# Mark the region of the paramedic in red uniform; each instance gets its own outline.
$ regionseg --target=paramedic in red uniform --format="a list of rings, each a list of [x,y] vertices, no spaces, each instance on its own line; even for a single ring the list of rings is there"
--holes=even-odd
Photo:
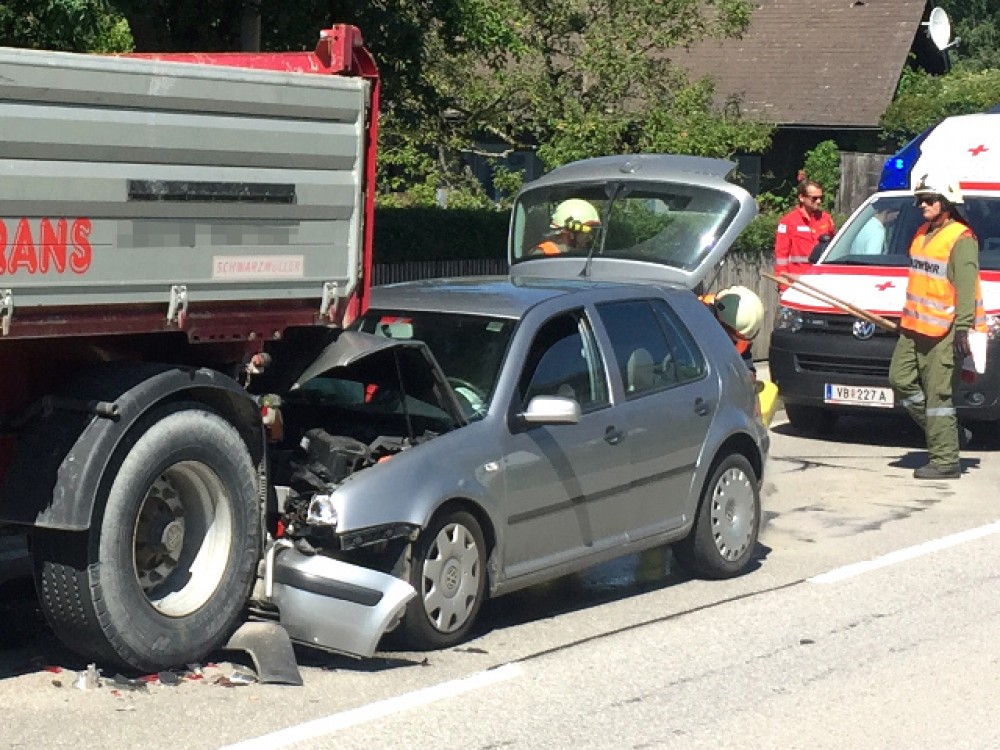
[[[811,180],[800,181],[797,191],[798,206],[780,218],[777,228],[774,251],[776,275],[788,274],[799,275],[809,268],[809,257],[816,244],[823,238],[827,240],[833,236],[835,228],[831,215],[822,210],[823,190],[819,183]],[[787,287],[781,286],[782,291]]]

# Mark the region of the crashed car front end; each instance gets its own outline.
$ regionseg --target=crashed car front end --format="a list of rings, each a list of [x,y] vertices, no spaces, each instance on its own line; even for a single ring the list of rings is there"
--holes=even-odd
[[[277,435],[272,429],[271,473],[277,501],[274,538],[265,554],[259,603],[275,611],[293,641],[355,657],[371,657],[383,635],[398,624],[416,591],[405,579],[408,549],[421,527],[402,507],[375,516],[377,523],[345,527],[345,503],[365,503],[368,499],[358,489],[357,477],[391,461],[397,456],[464,424],[461,407],[426,347],[418,342],[400,342],[351,331],[345,332],[302,373],[287,394],[265,396],[281,428]],[[384,498],[371,498],[367,505],[385,508]]]

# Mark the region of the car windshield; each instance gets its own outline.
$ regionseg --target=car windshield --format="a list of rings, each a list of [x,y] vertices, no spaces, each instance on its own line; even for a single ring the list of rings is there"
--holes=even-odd
[[[905,267],[909,265],[909,248],[915,233],[923,222],[920,210],[915,206],[913,196],[906,194],[880,196],[863,208],[841,231],[835,238],[821,262],[827,264],[894,266]],[[964,204],[958,207],[959,212],[965,217],[979,240],[981,269],[1000,270],[1000,198],[976,196],[966,196]]]
[[[371,310],[354,325],[358,330],[395,339],[414,339],[425,342],[461,401],[467,418],[471,420],[481,419],[488,410],[508,346],[517,321],[507,318],[454,313]]]
[[[513,210],[511,237],[514,263],[543,255],[564,255],[585,258],[591,250],[600,257],[653,262],[686,270],[696,269],[740,211],[737,197],[721,190],[682,183],[636,182],[595,185],[563,185],[527,191],[520,196]]]

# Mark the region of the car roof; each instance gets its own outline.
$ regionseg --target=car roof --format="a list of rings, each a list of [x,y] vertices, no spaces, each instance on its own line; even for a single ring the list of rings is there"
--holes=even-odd
[[[531,308],[548,300],[567,295],[603,289],[614,290],[631,289],[640,294],[651,294],[650,285],[554,278],[518,278],[512,281],[508,276],[441,278],[391,284],[372,288],[370,309],[425,311],[483,315],[519,319]],[[657,285],[656,291],[662,293],[665,289]]]

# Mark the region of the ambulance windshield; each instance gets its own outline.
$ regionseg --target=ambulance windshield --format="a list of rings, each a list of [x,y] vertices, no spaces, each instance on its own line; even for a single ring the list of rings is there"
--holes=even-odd
[[[924,220],[911,195],[906,193],[894,193],[880,196],[860,210],[834,239],[820,262],[824,264],[908,267],[908,253],[913,236]],[[985,270],[1000,270],[1000,197],[968,196],[960,209],[980,241],[980,267]]]

